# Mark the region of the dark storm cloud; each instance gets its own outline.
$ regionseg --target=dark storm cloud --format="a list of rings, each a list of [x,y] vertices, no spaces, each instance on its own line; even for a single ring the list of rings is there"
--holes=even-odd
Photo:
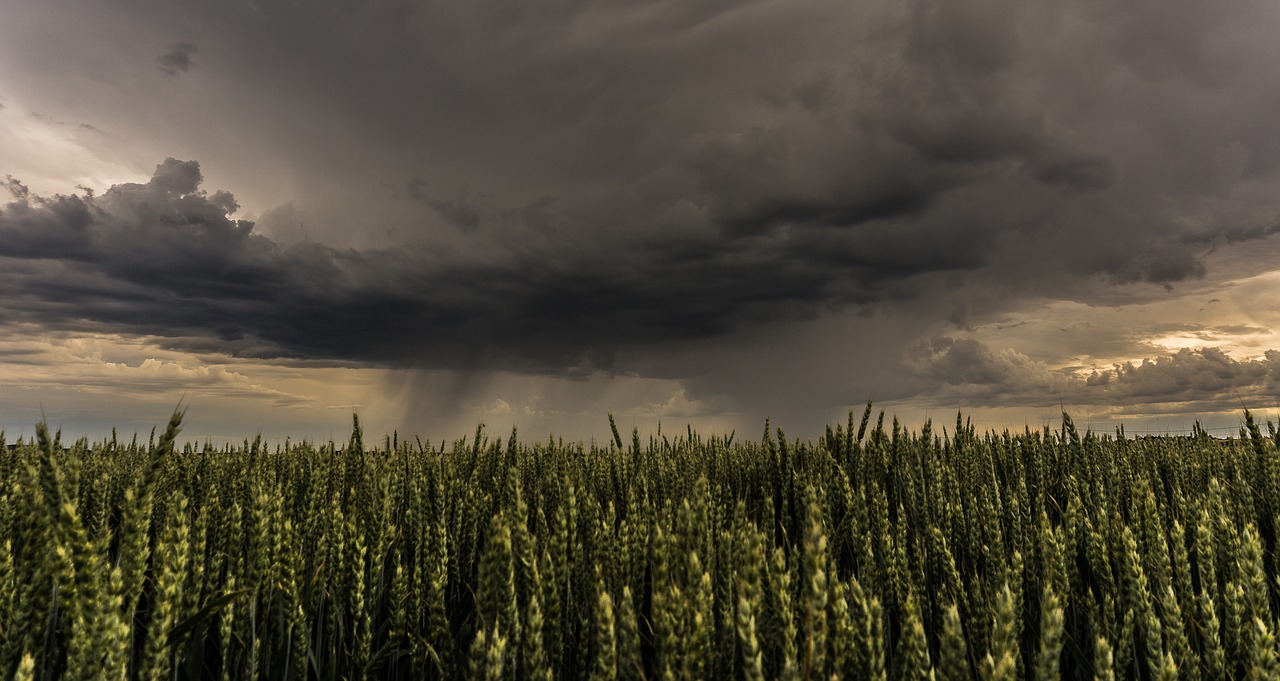
[[[230,354],[383,362],[405,365],[456,367],[478,365],[552,372],[609,368],[616,350],[658,341],[684,340],[718,335],[754,319],[811,316],[816,303],[842,296],[829,287],[832,280],[863,277],[868,288],[884,275],[882,261],[846,262],[822,253],[771,243],[730,245],[713,255],[694,248],[681,260],[668,260],[670,245],[635,238],[627,248],[590,249],[560,257],[540,252],[498,251],[481,258],[454,260],[431,252],[333,249],[311,242],[283,246],[255,232],[253,223],[231,218],[238,206],[230,193],[201,191],[201,172],[196,162],[170,159],[160,164],[148,183],[115,185],[100,195],[38,196],[11,182],[12,200],[0,210],[0,256],[6,265],[0,277],[5,319],[65,330],[101,330],[161,336],[172,346]],[[537,201],[523,212],[536,214],[551,202]]]
[[[96,196],[18,196],[0,216],[6,313],[56,325],[95,325],[160,335],[202,350],[449,366],[496,366],[541,372],[610,366],[622,349],[702,338],[838,311],[914,309],[968,287],[983,293],[940,303],[938,318],[973,328],[1032,297],[1122,298],[1123,292],[1189,284],[1210,275],[1206,258],[1219,245],[1274,238],[1280,176],[1280,83],[1271,36],[1278,15],[1268,3],[1137,2],[1114,8],[1083,0],[1034,6],[1012,0],[603,3],[415,2],[392,0],[314,5],[266,0],[184,6],[163,36],[200,27],[201,69],[229,90],[182,107],[164,100],[169,143],[249,187],[277,186],[289,196],[257,196],[261,228],[234,219],[230,194],[201,192],[195,163],[166,162],[147,184],[120,185]],[[1021,359],[954,342],[939,361],[969,365],[966,385],[993,385],[1027,369]],[[178,44],[159,63],[171,75],[191,68],[192,45]],[[133,119],[122,114],[97,126],[117,132]]]
[[[26,259],[49,258],[76,260],[87,257],[86,238],[93,218],[91,210],[82,197],[60,195],[48,200],[32,196],[28,188],[13,178],[8,178],[8,189],[16,200],[5,207],[4,224],[0,232],[5,242],[3,249],[6,256]]]
[[[1187,245],[1172,244],[1153,247],[1147,252],[1139,254],[1125,261],[1113,274],[1114,279],[1120,283],[1146,282],[1167,284],[1193,279],[1203,278],[1207,273],[1207,269],[1201,257],[1203,254],[1201,250]]]
[[[160,70],[171,76],[187,72],[193,65],[192,55],[198,51],[197,46],[183,41],[170,46],[169,50],[158,58],[158,66]]]
[[[1238,209],[1184,221],[1208,199],[1229,200],[1246,176],[1273,173],[1280,154],[1271,122],[1280,108],[1275,70],[1258,50],[1267,43],[1241,29],[1275,22],[1265,6],[1233,1],[1212,8],[1144,2],[1106,10],[1084,0],[1037,8],[1009,0],[917,1],[890,4],[825,2],[667,3],[647,7],[573,2],[510,7],[500,2],[448,3],[381,1],[337,4],[324,12],[287,2],[261,1],[253,12],[231,5],[192,10],[202,25],[234,27],[241,70],[231,75],[270,106],[296,101],[295,116],[320,111],[327,121],[322,137],[299,138],[301,127],[287,117],[271,144],[309,160],[327,143],[330,127],[376,149],[359,173],[392,161],[414,162],[420,182],[406,189],[439,219],[466,232],[481,229],[481,205],[451,182],[459,177],[484,198],[485,215],[518,209],[537,196],[557,196],[560,211],[580,219],[566,227],[565,239],[591,239],[621,224],[647,229],[676,205],[691,204],[732,243],[779,229],[855,229],[888,223],[906,242],[965,241],[1013,263],[1038,256],[1041,276],[1103,275],[1117,282],[1165,284],[1197,277],[1196,257],[1165,246],[1220,233],[1252,234],[1277,220]],[[936,257],[926,251],[922,271],[932,271]],[[895,257],[910,272],[910,250]],[[980,195],[981,205],[956,206]]]

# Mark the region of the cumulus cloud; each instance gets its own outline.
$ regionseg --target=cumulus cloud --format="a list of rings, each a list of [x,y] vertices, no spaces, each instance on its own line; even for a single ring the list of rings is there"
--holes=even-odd
[[[617,350],[654,342],[713,337],[754,319],[816,314],[811,304],[852,295],[831,286],[833,280],[862,278],[857,295],[871,297],[887,263],[833,258],[819,244],[764,242],[728,243],[713,253],[690,248],[681,258],[670,258],[679,243],[653,241],[645,237],[551,252],[511,249],[473,258],[446,258],[424,249],[344,251],[309,242],[282,245],[256,232],[252,222],[231,217],[239,207],[230,193],[203,191],[198,163],[169,159],[158,165],[149,182],[116,185],[101,194],[39,196],[13,183],[12,200],[0,208],[0,256],[7,265],[0,277],[3,318],[63,330],[101,330],[161,336],[173,347],[250,356],[295,357],[457,368],[478,366],[554,372],[608,368]],[[919,270],[904,262],[899,277]],[[542,201],[524,212],[545,209]]]
[[[1242,397],[1264,397],[1275,399],[1280,382],[1280,351],[1269,350],[1259,359],[1234,359],[1218,348],[1206,348],[1198,350],[1183,349],[1174,354],[1116,366],[1111,369],[1093,372],[1084,380],[1088,389],[1103,388],[1105,392],[1111,392],[1112,402],[1121,404],[1152,401],[1181,402],[1222,402],[1239,404]]]
[[[1004,387],[1017,385],[1019,390],[1052,390],[1053,377],[1042,364],[1012,349],[993,351],[981,342],[973,339],[955,339],[945,335],[914,345],[908,352],[905,361],[917,374],[942,384],[954,386]]]
[[[1085,371],[1074,368],[1056,369],[1012,349],[994,350],[982,341],[941,336],[915,345],[904,354],[903,366],[917,381],[914,393],[965,399],[971,406],[1052,406],[1056,404],[1093,406],[1120,405],[1137,410],[1154,408],[1167,410],[1172,405],[1184,412],[1232,410],[1244,405],[1271,407],[1280,394],[1280,351],[1269,350],[1257,358],[1234,358],[1219,348],[1184,348],[1172,353]]]

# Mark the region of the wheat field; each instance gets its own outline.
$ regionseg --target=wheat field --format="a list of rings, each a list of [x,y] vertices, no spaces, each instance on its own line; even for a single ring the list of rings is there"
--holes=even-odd
[[[1280,520],[1280,458],[1274,426],[1259,427],[1247,411],[1238,439],[1217,440],[1198,428],[1193,436],[1131,439],[1122,434],[1079,433],[1067,415],[1057,430],[979,433],[966,421],[911,432],[868,406],[814,441],[791,439],[767,423],[759,440],[684,431],[624,439],[616,428],[605,446],[491,437],[483,429],[446,447],[388,437],[374,447],[365,441],[357,418],[347,443],[222,446],[179,445],[180,413],[148,440],[62,443],[41,424],[34,440],[0,450],[0,674],[14,679],[885,679],[1278,679],[1276,539]]]

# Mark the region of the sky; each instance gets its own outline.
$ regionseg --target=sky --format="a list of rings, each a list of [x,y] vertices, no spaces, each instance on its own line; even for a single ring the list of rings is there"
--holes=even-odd
[[[44,418],[70,435],[145,432],[185,405],[189,439],[346,439],[354,410],[370,432],[452,440],[484,423],[490,432],[607,440],[609,412],[624,429],[759,433],[766,418],[792,435],[813,436],[871,399],[912,426],[968,414],[981,429],[1057,424],[1062,408],[1095,430],[1183,432],[1197,420],[1225,436],[1238,427],[1244,406],[1273,419],[1280,409],[1280,48],[1280,4],[1265,0],[1024,3],[1004,0],[530,0],[163,1],[7,0],[0,28],[0,355],[0,425],[11,442]]]

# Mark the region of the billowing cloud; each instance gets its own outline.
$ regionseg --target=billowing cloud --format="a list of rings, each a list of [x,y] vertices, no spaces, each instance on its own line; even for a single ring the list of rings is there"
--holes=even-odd
[[[905,363],[919,375],[942,385],[985,388],[1003,390],[1013,388],[1019,391],[1037,391],[1043,394],[1054,392],[1055,377],[1040,363],[1012,349],[993,351],[980,341],[969,339],[955,339],[945,335],[913,346],[907,353]]]
[[[1023,406],[1122,406],[1134,412],[1174,409],[1187,412],[1228,411],[1244,406],[1272,408],[1280,397],[1280,351],[1269,350],[1257,358],[1234,358],[1217,347],[1187,348],[1135,362],[1126,362],[1085,372],[1074,368],[1054,369],[1012,349],[995,350],[980,341],[942,336],[915,345],[904,354],[903,365],[916,380],[915,393],[950,398],[963,397],[967,405],[992,407]]]
[[[524,251],[518,246],[472,258],[445,258],[426,250],[341,250],[307,242],[284,245],[255,232],[253,222],[232,218],[238,207],[230,193],[203,191],[197,163],[170,159],[160,164],[147,184],[119,184],[102,193],[43,197],[11,181],[12,200],[0,209],[0,254],[7,266],[0,276],[4,319],[64,330],[88,329],[160,336],[176,347],[231,354],[379,362],[405,366],[462,368],[468,366],[554,372],[609,368],[616,351],[662,341],[679,341],[720,335],[755,319],[811,317],[822,304],[873,298],[882,282],[955,262],[893,265],[859,257],[839,258],[817,243],[770,240],[723,241],[711,253],[677,242],[658,242],[643,235],[576,249]]]

